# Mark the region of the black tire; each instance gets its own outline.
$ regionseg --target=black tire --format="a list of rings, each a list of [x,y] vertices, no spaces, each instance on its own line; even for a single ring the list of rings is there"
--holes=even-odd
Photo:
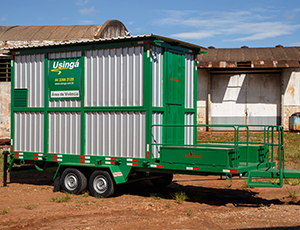
[[[156,174],[154,175],[161,176],[160,178],[152,179],[151,178],[151,182],[153,183],[153,185],[160,187],[165,187],[167,186],[172,182],[173,178],[173,174]]]
[[[113,195],[115,191],[115,185],[111,176],[108,172],[104,171],[97,170],[93,172],[89,180],[89,189],[91,194],[96,197],[103,197],[105,198]]]
[[[60,181],[62,190],[68,193],[73,194],[78,194],[82,192],[87,186],[87,180],[83,173],[78,170],[74,168],[66,168],[62,174],[61,179]]]

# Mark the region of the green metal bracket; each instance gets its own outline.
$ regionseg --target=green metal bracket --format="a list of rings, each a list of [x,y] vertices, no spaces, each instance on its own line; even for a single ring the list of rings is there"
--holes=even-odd
[[[112,175],[116,183],[117,184],[121,184],[126,182],[127,180],[127,178],[131,170],[131,169],[132,168],[127,166],[123,167],[121,165],[119,166],[110,166],[109,168]]]

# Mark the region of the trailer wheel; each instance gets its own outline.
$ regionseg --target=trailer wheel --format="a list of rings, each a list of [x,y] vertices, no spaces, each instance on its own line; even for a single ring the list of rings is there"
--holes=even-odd
[[[173,178],[173,174],[160,174],[158,175],[162,177],[154,179],[151,179],[151,181],[153,184],[153,185],[161,187],[165,187],[169,185],[172,182]]]
[[[89,180],[89,189],[91,194],[96,197],[107,197],[112,196],[115,190],[115,186],[113,181],[109,173],[105,171],[104,171],[97,170],[93,172]]]
[[[73,194],[78,194],[82,192],[87,186],[87,180],[83,173],[76,169],[72,168],[66,168],[62,174],[60,183],[63,191]]]

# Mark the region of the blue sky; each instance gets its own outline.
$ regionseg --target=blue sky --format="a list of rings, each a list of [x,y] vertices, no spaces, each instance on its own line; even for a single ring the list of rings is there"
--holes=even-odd
[[[115,19],[122,21],[132,35],[153,33],[186,41],[207,47],[212,46],[219,48],[238,48],[244,45],[251,47],[273,47],[279,44],[286,46],[300,46],[300,0],[294,0],[213,0],[199,1],[187,0],[183,1],[175,0],[170,1],[156,0],[147,1],[127,0],[42,0],[12,0],[8,1],[0,0],[4,2],[0,10],[0,26],[49,25],[76,25],[103,24],[106,20]]]

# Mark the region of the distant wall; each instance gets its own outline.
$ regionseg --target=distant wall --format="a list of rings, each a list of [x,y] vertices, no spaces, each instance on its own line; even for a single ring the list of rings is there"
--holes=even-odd
[[[9,138],[10,138],[10,122],[11,104],[11,83],[9,82],[0,82],[0,139]]]
[[[300,112],[300,68],[286,68],[288,69],[283,69],[282,74],[283,79],[284,99],[284,107],[283,105],[284,113],[284,129],[288,131],[289,125],[289,118],[293,113]]]

